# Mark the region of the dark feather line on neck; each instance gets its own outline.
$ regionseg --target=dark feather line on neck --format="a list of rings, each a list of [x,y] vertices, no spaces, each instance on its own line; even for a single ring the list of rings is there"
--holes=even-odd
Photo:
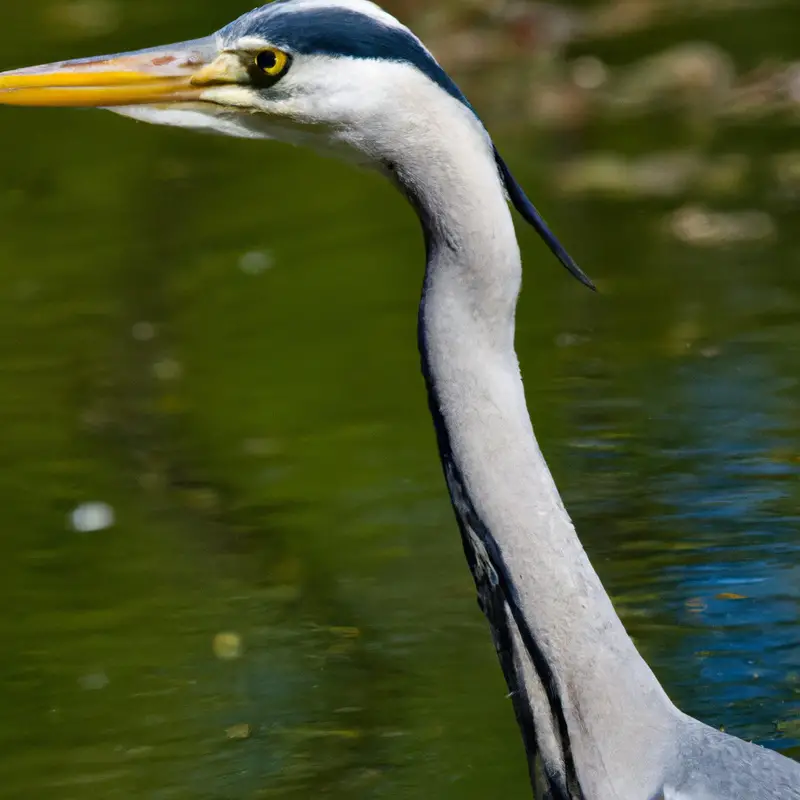
[[[446,424],[440,407],[428,361],[428,350],[423,316],[425,297],[423,292],[418,325],[418,341],[430,409],[434,423],[439,451],[452,502],[460,529],[465,554],[476,585],[482,609],[497,637],[495,642],[510,646],[511,636],[504,608],[507,605],[527,653],[543,687],[559,735],[568,794],[564,800],[585,800],[576,769],[570,743],[568,724],[553,671],[521,610],[518,595],[509,571],[492,535],[477,513],[467,493],[458,467],[454,459]],[[534,751],[528,751],[529,760],[536,755],[536,733],[532,714],[528,711],[516,709],[522,702],[518,697],[514,707],[527,749],[533,741]],[[496,577],[496,586],[488,585],[482,576],[477,554],[470,540],[469,531],[477,537],[484,547]],[[512,662],[498,647],[498,654],[510,691],[514,692],[523,684]],[[430,259],[434,245],[425,228],[426,250]],[[455,495],[452,480],[460,490],[460,497]]]

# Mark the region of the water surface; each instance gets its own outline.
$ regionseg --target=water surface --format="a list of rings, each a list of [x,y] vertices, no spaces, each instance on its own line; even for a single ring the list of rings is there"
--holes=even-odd
[[[3,523],[0,553],[0,798],[464,798],[528,796],[524,758],[486,626],[479,612],[440,473],[415,347],[416,306],[425,255],[415,219],[400,197],[375,176],[278,145],[217,139],[140,125],[99,112],[4,109],[0,174],[0,501]],[[510,165],[602,293],[593,295],[568,278],[531,231],[519,229],[526,266],[517,340],[534,424],[582,539],[630,631],[671,695],[685,710],[732,732],[800,757],[800,490],[800,386],[800,241],[796,224],[798,184],[791,181],[797,112],[726,121],[682,96],[619,115],[564,89],[576,58],[597,57],[619,73],[676,43],[703,38],[728,53],[738,74],[769,58],[797,58],[796,37],[786,40],[788,5],[684,16],[631,33],[580,41],[542,65],[539,51],[523,39],[507,58],[463,63],[447,46],[450,29],[412,5],[396,9],[429,31],[493,130]],[[183,39],[212,30],[245,9],[227,3],[48,3],[38,0],[0,11],[9,66]],[[541,126],[528,122],[519,101],[549,81],[568,116]],[[626,162],[678,151],[681,161],[644,161],[645,187],[608,167],[609,153]],[[453,16],[475,36],[501,36],[488,21]],[[746,237],[750,217],[703,217],[757,211],[755,234]],[[696,176],[674,187],[688,154]],[[711,236],[728,219],[732,236]]]

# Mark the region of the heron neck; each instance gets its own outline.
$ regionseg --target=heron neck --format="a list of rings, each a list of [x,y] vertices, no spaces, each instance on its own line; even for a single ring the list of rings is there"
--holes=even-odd
[[[405,176],[405,186],[419,212],[425,230],[428,259],[419,317],[419,344],[443,468],[462,535],[464,548],[510,689],[532,769],[535,754],[542,760],[553,797],[625,800],[650,796],[649,771],[641,769],[643,785],[619,787],[616,782],[632,759],[647,764],[649,744],[658,730],[673,723],[674,708],[627,634],[577,536],[534,436],[514,347],[514,317],[521,276],[520,257],[513,225],[495,166],[477,141],[463,171],[449,146],[429,155],[425,172]]]

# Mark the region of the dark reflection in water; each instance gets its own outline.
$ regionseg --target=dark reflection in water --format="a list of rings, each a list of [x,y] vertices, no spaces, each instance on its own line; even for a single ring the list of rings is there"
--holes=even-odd
[[[0,798],[526,797],[524,759],[485,625],[480,617],[441,479],[415,353],[415,312],[424,252],[413,214],[381,180],[302,152],[142,126],[99,113],[5,110],[0,167],[0,389],[2,534],[0,546]],[[583,540],[633,635],[671,694],[686,710],[742,736],[800,756],[800,525],[797,358],[800,353],[800,241],[796,232],[797,160],[791,115],[733,122],[698,118],[694,99],[667,93],[661,69],[694,65],[697,84],[761,62],[771,41],[784,59],[798,56],[776,32],[786,30],[786,5],[648,22],[615,36],[601,31],[631,20],[585,11],[597,36],[542,61],[522,16],[514,17],[515,56],[499,63],[490,54],[504,28],[453,3],[451,30],[413,3],[396,9],[428,31],[497,134],[508,161],[603,292],[595,297],[566,278],[530,231],[520,231],[527,269],[518,338],[534,423]],[[2,11],[8,66],[179,39],[211,30],[243,10],[232,5],[87,2],[27,4]],[[725,52],[689,49],[656,62],[639,60],[687,38],[714,38]],[[572,132],[546,134],[523,121],[518,92],[532,92],[531,113]],[[734,81],[729,90],[752,111],[776,97]],[[574,93],[629,63],[607,98]],[[464,29],[472,37],[475,63],[462,63]],[[681,158],[653,156],[678,146]]]

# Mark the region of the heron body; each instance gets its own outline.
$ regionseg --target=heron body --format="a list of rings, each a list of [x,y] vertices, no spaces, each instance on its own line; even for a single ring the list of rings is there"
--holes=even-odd
[[[673,705],[626,632],[576,534],[534,436],[514,347],[514,316],[521,280],[521,259],[507,199],[536,228],[562,263],[584,283],[590,283],[557,241],[512,176],[474,110],[420,41],[392,16],[366,0],[278,0],[237,19],[212,36],[165,47],[12,71],[0,75],[0,104],[98,106],[150,122],[210,130],[228,135],[282,140],[326,150],[378,169],[393,181],[416,209],[425,235],[427,262],[417,329],[422,365],[444,473],[481,607],[487,617],[524,741],[535,793],[550,800],[800,800],[800,763],[723,733],[684,714]]]

